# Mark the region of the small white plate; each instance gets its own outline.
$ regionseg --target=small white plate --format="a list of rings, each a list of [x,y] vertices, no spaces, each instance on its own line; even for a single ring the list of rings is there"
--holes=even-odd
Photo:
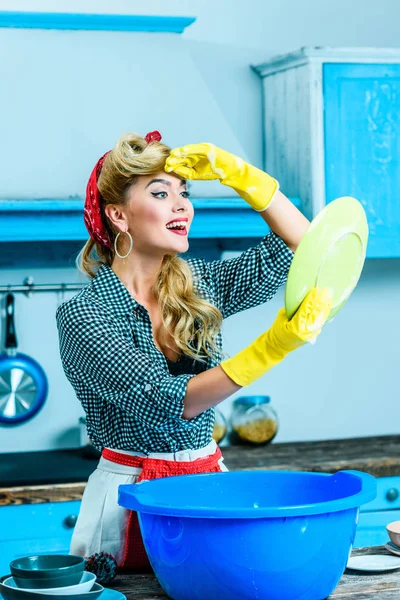
[[[370,572],[385,571],[400,569],[400,559],[394,556],[380,555],[368,555],[366,556],[356,556],[350,558],[347,564],[347,569]]]

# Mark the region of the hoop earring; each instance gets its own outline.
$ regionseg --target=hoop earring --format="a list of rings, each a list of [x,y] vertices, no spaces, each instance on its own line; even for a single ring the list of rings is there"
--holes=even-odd
[[[133,242],[131,234],[127,231],[125,232],[119,232],[115,238],[114,243],[114,247],[115,253],[119,258],[124,259],[128,257],[132,250],[133,246]],[[117,243],[118,239],[121,234],[122,233],[128,234],[130,245],[128,252],[124,255],[120,255],[117,248]]]

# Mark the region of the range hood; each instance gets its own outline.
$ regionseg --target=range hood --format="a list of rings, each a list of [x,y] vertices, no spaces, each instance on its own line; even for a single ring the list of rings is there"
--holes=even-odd
[[[207,140],[247,159],[244,151],[214,98],[189,51],[189,45],[176,29],[168,27],[168,17],[146,17],[148,26],[143,27],[143,17],[136,18],[141,26],[135,27],[135,16],[120,17],[119,26],[115,27],[112,15],[97,15],[104,27],[96,26],[92,15],[67,15],[48,15],[48,19],[29,18],[27,14],[16,26],[11,16],[5,26],[5,13],[0,13],[0,77],[2,84],[0,108],[3,119],[0,149],[1,176],[0,197],[18,199],[83,197],[88,176],[96,160],[115,143],[121,133],[138,132],[144,135],[149,131],[157,129],[162,133],[164,142],[173,147]],[[236,193],[217,182],[192,183],[192,197],[233,197]],[[154,20],[163,19],[164,27]]]

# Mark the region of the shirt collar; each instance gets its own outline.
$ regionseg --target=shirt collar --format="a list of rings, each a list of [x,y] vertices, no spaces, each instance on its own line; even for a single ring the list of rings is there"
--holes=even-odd
[[[118,316],[129,314],[133,312],[142,312],[146,309],[136,301],[131,295],[125,286],[112,269],[107,264],[102,264],[99,268],[94,279],[92,281],[94,290],[98,298],[103,301],[112,312]]]

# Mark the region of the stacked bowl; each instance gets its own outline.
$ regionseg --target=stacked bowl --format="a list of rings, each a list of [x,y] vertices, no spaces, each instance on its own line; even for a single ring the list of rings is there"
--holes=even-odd
[[[60,600],[60,596],[65,600],[96,600],[100,596],[104,589],[100,584],[96,583],[96,575],[84,570],[85,560],[82,556],[68,555],[55,555],[40,555],[24,557],[11,561],[10,566],[11,573],[0,578],[0,594],[4,600]]]

